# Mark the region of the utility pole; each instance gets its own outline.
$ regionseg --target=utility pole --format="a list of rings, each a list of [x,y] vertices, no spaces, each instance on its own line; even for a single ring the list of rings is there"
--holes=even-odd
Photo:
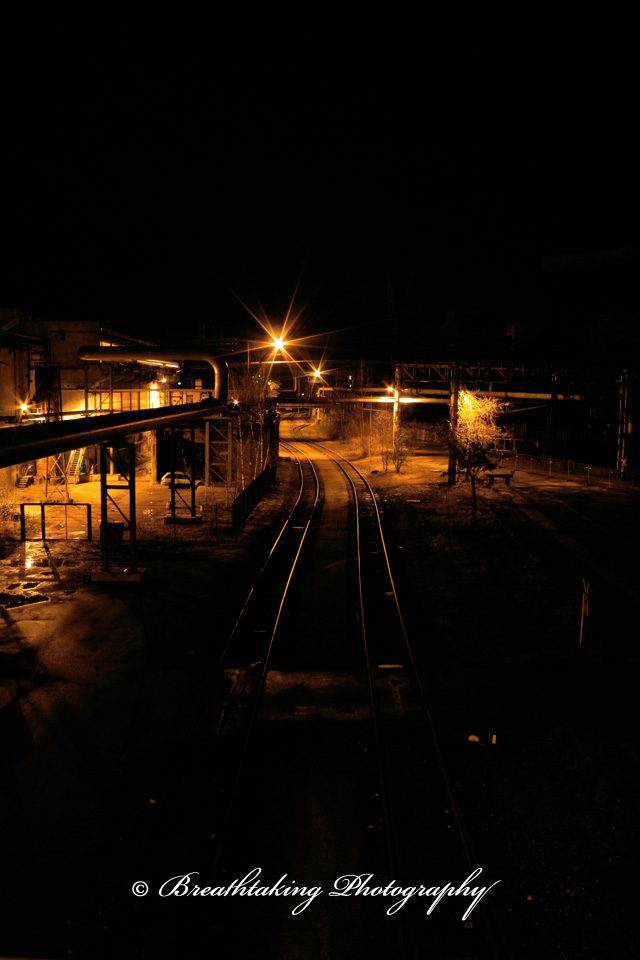
[[[550,417],[550,456],[556,456],[556,438],[558,411],[558,380],[557,373],[552,373],[551,378],[551,394]]]
[[[398,340],[398,329],[396,308],[392,290],[391,279],[387,278],[387,300],[390,341],[392,351],[395,352]]]
[[[458,413],[459,381],[459,362],[455,361],[453,365],[453,378],[451,382],[450,417],[449,452],[448,477],[448,485],[453,486],[456,482],[456,444]]]
[[[393,436],[392,434],[393,449],[395,452],[398,437],[399,423],[399,400],[400,378],[400,370],[398,366],[396,366],[394,376],[394,390],[393,395],[394,399],[393,408]]]

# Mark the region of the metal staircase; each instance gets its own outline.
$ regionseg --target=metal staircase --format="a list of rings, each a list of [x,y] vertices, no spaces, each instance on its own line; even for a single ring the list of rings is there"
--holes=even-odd
[[[68,481],[78,483],[79,481],[80,472],[86,449],[86,447],[72,450],[67,464],[67,468],[66,472]]]

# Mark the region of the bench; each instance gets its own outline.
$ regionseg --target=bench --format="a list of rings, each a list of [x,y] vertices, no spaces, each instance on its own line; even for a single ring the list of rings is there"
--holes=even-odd
[[[515,470],[511,470],[513,471],[497,472],[487,474],[489,486],[492,486],[495,479],[504,479],[506,485],[509,486],[510,482],[514,475]]]

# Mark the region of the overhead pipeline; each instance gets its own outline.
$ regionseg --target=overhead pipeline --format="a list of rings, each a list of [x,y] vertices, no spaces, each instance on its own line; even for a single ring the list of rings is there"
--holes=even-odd
[[[208,363],[214,369],[215,379],[214,397],[218,400],[227,401],[227,366],[226,362],[212,355],[207,348],[130,346],[114,347],[89,346],[78,349],[78,357],[85,361],[102,361],[162,363],[184,361],[200,361]]]
[[[83,417],[76,419],[24,425],[0,430],[0,467],[11,466],[80,447],[93,445],[108,439],[158,428],[170,427],[184,420],[193,420],[208,416],[225,409],[226,405],[215,399],[196,403],[139,411]]]

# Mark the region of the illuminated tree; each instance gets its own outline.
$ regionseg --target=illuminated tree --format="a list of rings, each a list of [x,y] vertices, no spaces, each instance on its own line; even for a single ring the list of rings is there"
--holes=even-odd
[[[465,478],[471,482],[473,513],[477,509],[476,484],[481,475],[495,467],[497,461],[494,457],[498,439],[502,436],[502,430],[498,424],[499,415],[506,407],[505,403],[494,397],[484,397],[466,390],[461,390],[458,399],[457,422],[454,439],[456,462],[465,473]]]

